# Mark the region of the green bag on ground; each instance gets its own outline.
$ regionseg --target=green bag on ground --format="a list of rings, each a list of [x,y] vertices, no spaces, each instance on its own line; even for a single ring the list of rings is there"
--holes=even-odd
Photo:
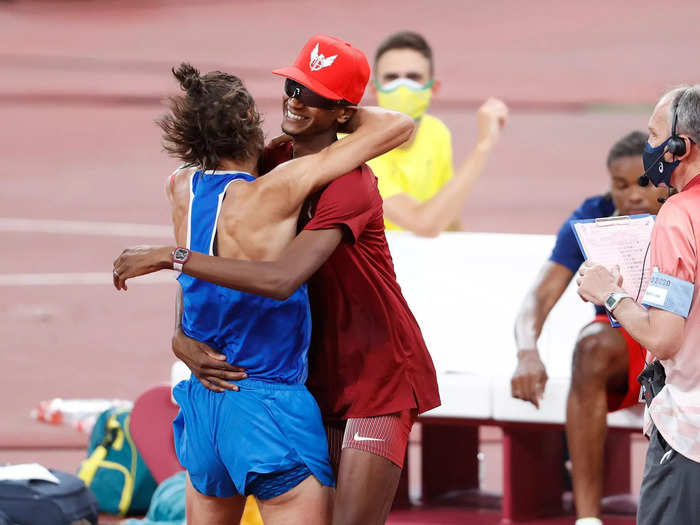
[[[107,410],[100,415],[92,432],[88,452],[88,458],[82,462],[78,475],[96,496],[100,511],[121,516],[129,514],[142,514],[146,512],[157,485],[135,446],[130,433],[129,426],[131,409],[125,408],[113,408]]]
[[[159,485],[154,494],[147,514],[144,520],[132,519],[122,522],[122,525],[185,525],[186,521],[185,509],[186,505],[185,499],[186,485],[186,472],[182,471],[165,480]]]

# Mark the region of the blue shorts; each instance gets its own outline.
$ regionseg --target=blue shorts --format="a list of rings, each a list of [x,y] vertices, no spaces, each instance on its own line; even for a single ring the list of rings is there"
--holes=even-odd
[[[213,392],[207,389],[194,376],[189,380],[180,382],[172,392],[180,410],[173,423],[175,448],[179,461],[188,472],[194,488],[207,496],[226,497],[251,494],[260,499],[268,499],[287,492],[310,475],[314,475],[322,485],[335,486],[329,461],[327,440],[318,405],[304,385],[271,383],[253,379],[237,381],[240,391]]]

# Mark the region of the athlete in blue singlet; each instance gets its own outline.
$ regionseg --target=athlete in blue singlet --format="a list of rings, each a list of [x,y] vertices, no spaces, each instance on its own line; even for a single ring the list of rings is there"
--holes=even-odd
[[[188,525],[230,524],[239,522],[247,493],[258,498],[265,525],[279,523],[312,525],[330,523],[330,488],[333,484],[324,429],[317,405],[305,386],[311,320],[305,282],[310,275],[299,274],[293,282],[278,283],[281,295],[275,299],[234,291],[182,274],[178,278],[181,289],[177,319],[186,335],[221,351],[229,362],[245,368],[249,378],[238,382],[238,391],[212,392],[194,376],[176,386],[174,396],[181,409],[174,423],[176,453],[189,475],[187,490]],[[295,235],[300,208],[308,196],[366,161],[403,143],[413,133],[413,121],[401,114],[376,108],[357,108],[344,101],[318,100],[333,136],[339,126],[351,134],[318,152],[282,164],[263,177],[257,177],[257,164],[264,145],[260,121],[251,96],[238,78],[217,71],[203,75],[185,63],[174,73],[186,94],[171,98],[170,113],[158,121],[164,132],[165,150],[197,168],[178,169],[167,184],[178,248],[173,254],[172,268],[186,261],[189,251],[227,257],[267,261],[272,268]],[[115,287],[126,290],[125,279],[132,275],[120,257],[115,263]],[[315,100],[309,96],[307,111],[316,112]],[[129,260],[137,262],[139,248],[131,249]],[[331,254],[317,249],[319,264]]]
[[[181,328],[190,337],[206,343],[224,354],[229,362],[244,363],[249,378],[238,382],[239,392],[216,393],[207,389],[194,377],[176,386],[174,396],[181,410],[174,423],[176,450],[181,463],[188,470],[191,482],[199,492],[221,498],[241,494],[252,494],[264,500],[276,497],[294,487],[312,474],[324,485],[333,486],[332,472],[327,460],[327,444],[319,410],[313,398],[304,386],[308,369],[307,358],[311,329],[311,320],[306,283],[282,302],[217,286],[184,274],[179,275],[184,305]],[[217,225],[222,199],[228,186],[235,181],[249,182],[255,179],[251,174],[240,172],[197,171],[190,179],[191,195],[187,226],[187,249],[215,255]],[[270,415],[276,424],[272,428]]]

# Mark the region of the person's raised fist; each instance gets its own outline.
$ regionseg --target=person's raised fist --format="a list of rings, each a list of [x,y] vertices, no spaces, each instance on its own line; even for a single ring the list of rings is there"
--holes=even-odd
[[[504,102],[495,98],[488,98],[481,106],[477,112],[479,139],[479,145],[483,147],[491,147],[498,141],[501,131],[504,127],[508,117],[509,110]]]

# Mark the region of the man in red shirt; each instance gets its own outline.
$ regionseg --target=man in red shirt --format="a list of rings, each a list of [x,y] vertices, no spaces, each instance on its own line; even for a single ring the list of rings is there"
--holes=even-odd
[[[308,279],[313,321],[313,333],[309,356],[309,388],[314,394],[326,421],[331,459],[338,479],[333,516],[333,524],[384,524],[398,485],[411,427],[416,415],[440,405],[435,370],[417,324],[398,286],[384,231],[382,202],[372,170],[363,165],[343,176],[309,199],[300,216],[300,232],[276,261],[244,261],[193,253],[182,268],[183,273],[227,287],[282,299],[289,295],[298,283]],[[322,149],[336,139],[337,124],[313,97],[359,103],[370,73],[366,58],[345,42],[321,35],[311,38],[292,66],[274,72],[286,78],[282,130],[293,138],[292,143],[282,143],[267,152],[267,167]],[[244,371],[225,362],[210,348],[179,333],[173,340],[174,351],[206,385],[215,390],[237,388],[227,381],[244,378]],[[127,249],[114,264],[121,279],[172,267],[172,247]],[[359,76],[364,79],[358,97],[357,84],[349,80]]]

